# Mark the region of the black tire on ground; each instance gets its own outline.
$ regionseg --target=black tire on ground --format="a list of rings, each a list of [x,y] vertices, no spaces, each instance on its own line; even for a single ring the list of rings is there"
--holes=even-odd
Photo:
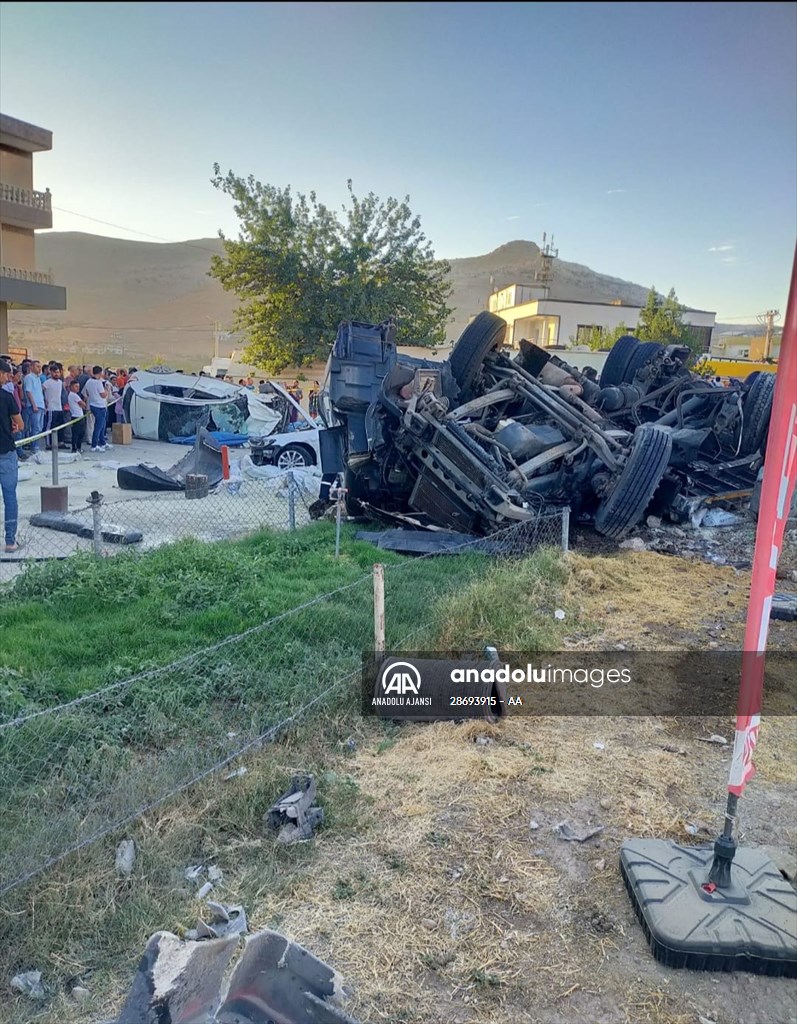
[[[463,393],[467,391],[475,379],[487,354],[502,345],[506,330],[506,321],[494,314],[483,310],[464,330],[454,347],[449,360],[452,375]]]
[[[310,450],[303,445],[299,444],[288,444],[281,449],[275,460],[275,465],[280,469],[287,470],[304,468],[315,464],[315,460]]]
[[[618,385],[624,382],[626,368],[631,357],[641,343],[635,337],[627,335],[619,338],[610,350],[602,369],[599,382],[601,388]]]
[[[672,441],[670,433],[667,429],[653,425],[642,425],[635,433],[631,453],[613,491],[600,505],[595,517],[595,529],[601,534],[618,539],[639,522],[655,493],[669,462],[672,449]]]
[[[743,456],[750,455],[762,449],[766,441],[772,408],[776,374],[762,371],[755,379],[749,389],[743,403],[743,422],[739,454]]]
[[[638,346],[631,355],[625,369],[623,379],[625,383],[632,383],[637,372],[654,358],[664,347],[661,343],[655,342],[642,342]]]

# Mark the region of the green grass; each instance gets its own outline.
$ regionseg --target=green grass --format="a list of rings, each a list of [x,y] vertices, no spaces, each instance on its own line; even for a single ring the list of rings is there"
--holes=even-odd
[[[426,622],[421,650],[522,643],[528,651],[556,642],[563,628],[552,615],[560,607],[568,570],[560,557],[544,550],[520,562],[496,563],[478,555],[407,561],[346,538],[340,562],[334,562],[331,530],[322,524],[290,537],[261,536],[240,544],[179,545],[130,560],[87,561],[76,574],[47,567],[24,580],[0,608],[5,663],[25,668],[17,698],[27,703],[105,682],[116,666],[116,650],[94,649],[89,638],[100,636],[111,617],[126,625],[128,672],[220,638],[233,620],[239,629],[364,574],[377,558],[386,564],[388,644]],[[348,688],[263,750],[245,759],[249,774],[226,784],[214,774],[118,833],[112,833],[0,899],[0,977],[39,967],[54,997],[47,1008],[32,1008],[48,1024],[86,1018],[64,994],[71,980],[88,985],[94,994],[90,1007],[97,1020],[126,991],[147,938],[156,930],[192,928],[200,908],[182,872],[191,863],[217,864],[226,876],[218,897],[242,904],[261,921],[271,895],[302,890],[302,873],[315,855],[314,844],[282,848],[264,833],[263,814],[299,768],[315,772],[327,832],[348,836],[367,830],[368,802],[348,772],[349,740],[380,754],[401,740],[401,728],[360,717],[355,686]],[[87,702],[74,714],[40,717],[21,729],[8,730],[0,746],[0,772],[8,843],[23,838],[16,858],[0,837],[0,858],[14,867],[37,854],[35,829],[41,827],[41,847],[92,819],[118,821],[128,799],[160,795],[190,764],[179,759],[194,750],[212,758],[212,725],[224,730],[236,721],[247,736],[359,661],[353,644],[372,635],[373,613],[370,582],[219,651],[196,670],[164,674],[117,697]],[[344,902],[368,887],[354,865],[341,865],[340,875],[330,879],[330,898]],[[124,835],[134,837],[139,853],[133,880],[119,880],[113,868],[115,846]],[[24,627],[25,615],[39,622],[52,640],[50,685]],[[79,679],[56,653],[69,636],[97,662]],[[30,1019],[31,1005],[15,998],[9,1019],[19,1024]],[[164,626],[152,609],[179,608],[178,622]],[[124,588],[124,601],[101,597],[111,581]],[[385,851],[390,870],[405,871],[403,856]],[[448,836],[432,831],[424,841],[444,849]],[[501,981],[484,971],[472,983],[490,987]],[[91,598],[79,596],[77,579],[86,585]],[[179,650],[165,649],[166,636],[173,636]],[[208,607],[194,606],[202,593]]]
[[[210,544],[188,540],[141,555],[123,555],[99,561],[89,554],[32,566],[0,602],[0,719],[32,705],[46,705],[73,698],[153,666],[167,664],[187,653],[244,630],[368,574],[376,560],[392,567],[408,560],[352,539],[353,531],[346,534],[339,560],[334,557],[334,527],[318,523],[293,534],[262,533],[242,541]],[[418,599],[425,588],[441,582],[440,561],[415,562],[411,570],[422,591],[411,591],[402,604],[397,594],[392,626],[396,637],[417,623]],[[362,633],[336,613],[326,624],[323,609],[316,610],[317,632]],[[450,583],[472,571],[474,561],[484,557],[448,558]]]

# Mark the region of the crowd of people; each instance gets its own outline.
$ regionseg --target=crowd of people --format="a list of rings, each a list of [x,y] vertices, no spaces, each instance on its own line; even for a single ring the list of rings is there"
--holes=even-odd
[[[42,447],[49,451],[53,444],[81,455],[87,441],[92,452],[108,451],[112,446],[107,437],[113,422],[124,422],[123,393],[129,377],[135,370],[103,368],[99,365],[70,365],[65,369],[58,361],[43,363],[35,359],[28,359],[15,366],[8,357],[1,357],[10,367],[8,379],[3,388],[13,398],[22,421],[22,430],[15,433],[14,442],[27,441],[24,445],[17,445],[17,457],[21,462],[29,458],[39,461]]]
[[[21,546],[17,536],[18,508],[16,493],[19,463],[31,459],[40,463],[42,446],[48,451],[54,446],[81,456],[88,437],[91,453],[107,452],[112,446],[108,441],[108,432],[114,422],[124,422],[123,397],[124,389],[135,368],[114,370],[97,365],[69,365],[64,373],[64,365],[54,360],[46,363],[29,358],[16,365],[6,354],[0,358],[0,489],[3,497],[5,553],[15,553]]]

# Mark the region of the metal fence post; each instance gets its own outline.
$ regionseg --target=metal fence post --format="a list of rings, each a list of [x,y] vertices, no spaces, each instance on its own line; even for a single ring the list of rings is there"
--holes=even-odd
[[[344,490],[338,487],[337,493],[336,520],[335,559],[339,558],[340,550],[340,541]]]
[[[292,471],[288,471],[287,475],[288,481],[288,520],[289,530],[293,532],[296,528],[295,513],[295,483]]]
[[[58,444],[59,440],[58,434],[54,432],[50,434],[51,446],[52,482],[52,486],[58,486],[59,482]]]
[[[562,509],[561,518],[561,543],[562,551],[566,554],[569,550],[569,536],[570,514],[570,506],[566,506]]]
[[[101,512],[102,496],[98,491],[93,491],[90,496],[89,503],[92,509],[93,546],[94,554],[99,558],[102,554],[102,535]]]

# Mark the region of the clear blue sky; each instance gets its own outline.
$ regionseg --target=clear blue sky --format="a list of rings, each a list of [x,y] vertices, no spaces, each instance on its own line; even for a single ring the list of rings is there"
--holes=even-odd
[[[36,186],[54,191],[55,229],[143,238],[87,217],[174,241],[236,231],[230,203],[209,184],[213,164],[340,203],[350,176],[358,192],[407,195],[441,257],[480,255],[514,238],[540,241],[543,231],[554,232],[561,257],[665,291],[673,285],[684,303],[741,319],[773,306],[785,311],[797,217],[797,8],[792,3],[499,4],[1,3],[0,8],[0,102],[3,112],[53,130],[54,151],[37,158]]]

